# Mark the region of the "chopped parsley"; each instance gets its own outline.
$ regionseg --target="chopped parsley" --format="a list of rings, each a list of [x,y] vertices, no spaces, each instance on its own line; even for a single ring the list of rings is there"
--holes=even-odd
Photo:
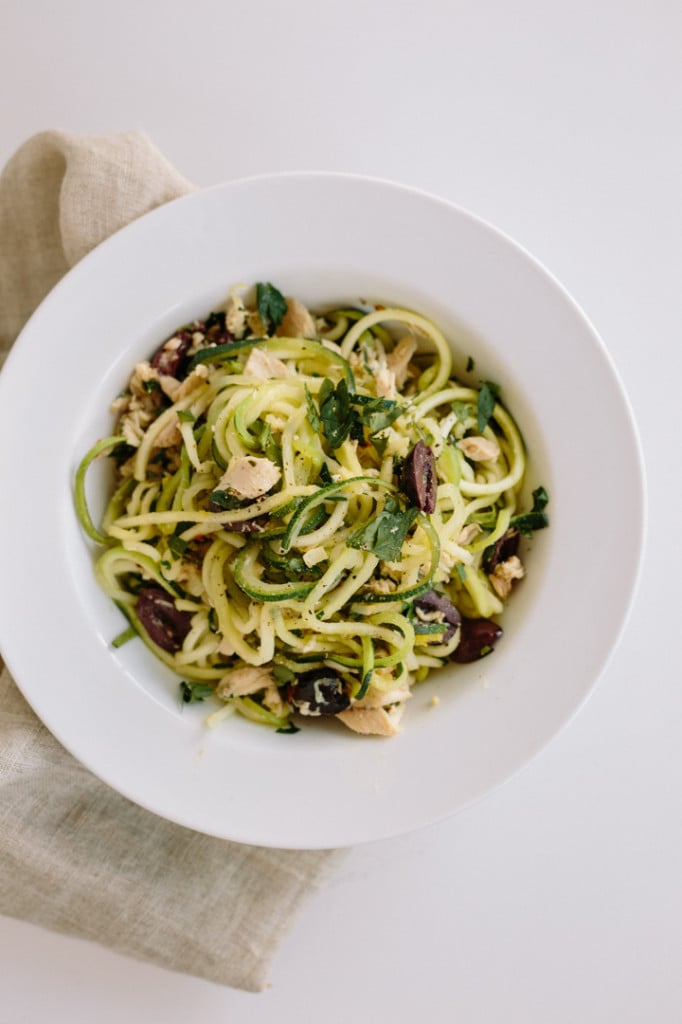
[[[322,383],[318,397],[319,409],[319,421],[331,448],[335,450],[349,437],[364,442],[364,430],[366,427],[373,440],[376,435],[385,430],[405,411],[397,401],[351,393],[344,378],[336,385],[326,378]],[[309,415],[314,426],[315,405],[312,397],[307,393]]]
[[[237,497],[224,490],[217,489],[211,492],[209,496],[209,501],[213,506],[217,506],[222,510],[233,510],[241,507],[242,503]]]
[[[500,386],[487,380],[482,386],[479,392],[477,405],[478,409],[477,416],[477,425],[479,433],[482,433],[491,418],[500,390]]]
[[[396,401],[380,398],[365,400],[364,396],[353,396],[353,404],[361,404],[361,410],[356,414],[360,423],[367,427],[370,434],[372,436],[384,430],[389,426],[401,415],[404,410]]]
[[[320,417],[324,433],[332,450],[336,449],[350,436],[354,423],[354,417],[347,383],[344,378],[335,386],[330,380],[326,379],[322,382],[318,399],[319,403]]]
[[[182,703],[190,704],[200,702],[215,695],[213,687],[208,684],[202,683],[182,681],[179,685],[181,699]]]
[[[175,555],[179,557],[183,556],[186,552],[189,546],[189,542],[183,539],[175,533],[172,533],[167,540],[169,550]]]
[[[550,500],[545,487],[541,486],[532,491],[533,503],[530,512],[512,517],[510,523],[510,527],[518,529],[527,538],[531,536],[533,531],[545,528],[549,525],[549,520],[547,515],[544,510]]]
[[[273,333],[282,321],[287,311],[287,302],[283,295],[276,287],[269,283],[259,282],[256,287],[258,312],[268,334]]]
[[[389,495],[386,499],[383,510],[359,530],[354,532],[346,541],[347,546],[371,552],[384,561],[396,561],[400,559],[402,547],[408,532],[419,512],[415,505],[403,510],[395,497]]]

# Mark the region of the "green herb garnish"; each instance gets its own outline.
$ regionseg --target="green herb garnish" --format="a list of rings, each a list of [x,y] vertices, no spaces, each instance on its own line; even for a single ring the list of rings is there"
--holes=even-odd
[[[324,433],[332,450],[337,449],[349,436],[353,427],[354,419],[347,382],[343,378],[336,386],[326,378],[322,383],[319,394],[319,400],[320,417]]]
[[[294,734],[300,731],[300,728],[296,726],[292,721],[285,727],[280,727],[276,729],[276,732],[282,734]]]
[[[175,555],[179,557],[183,556],[186,552],[190,543],[174,533],[168,537],[167,541],[169,550]]]
[[[273,438],[271,425],[259,420],[254,423],[252,427],[252,431],[264,455],[277,465],[282,467],[282,455],[281,448]]]
[[[287,311],[287,302],[283,295],[276,287],[269,283],[259,282],[256,287],[258,312],[268,334],[273,333],[282,321]]]
[[[217,506],[222,510],[234,510],[241,507],[242,503],[237,497],[224,490],[217,489],[211,492],[209,496],[209,501],[212,505]]]
[[[399,560],[403,544],[410,528],[420,511],[413,506],[403,510],[396,498],[390,495],[386,498],[383,510],[363,527],[351,535],[346,542],[347,546],[371,552],[384,561],[395,561]]]
[[[376,398],[362,402],[361,411],[357,414],[359,422],[368,428],[370,435],[372,436],[384,430],[394,422],[403,412],[403,407],[394,401],[380,398]],[[361,396],[354,396],[353,402],[357,403]]]
[[[467,359],[466,368],[466,372],[470,372],[474,369],[475,365],[475,361],[470,354]]]
[[[500,391],[500,386],[487,380],[482,386],[479,392],[477,406],[478,411],[477,425],[479,433],[483,432],[491,417]]]
[[[549,520],[547,515],[544,510],[550,500],[545,487],[541,486],[532,492],[533,504],[530,512],[512,517],[510,524],[510,528],[516,528],[527,538],[531,536],[534,531],[545,528],[549,525]]]
[[[385,430],[405,411],[396,401],[351,393],[344,378],[335,386],[330,380],[324,379],[318,397],[320,413],[320,418],[324,433],[332,449],[337,449],[349,436],[360,441],[364,440],[364,428],[366,428],[373,440],[375,435]]]
[[[177,410],[177,416],[179,421],[184,422],[188,422],[190,423],[195,422],[196,417],[191,411],[187,410]]]
[[[213,687],[208,684],[202,683],[192,683],[185,681],[181,681],[179,686],[182,703],[190,704],[200,702],[215,695]]]

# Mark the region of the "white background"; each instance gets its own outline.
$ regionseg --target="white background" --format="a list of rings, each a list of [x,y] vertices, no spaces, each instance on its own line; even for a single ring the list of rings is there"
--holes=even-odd
[[[649,476],[650,530],[643,576],[626,635],[586,707],[544,753],[500,791],[453,819],[407,837],[359,848],[294,923],[272,966],[270,987],[259,996],[237,992],[126,960],[105,950],[0,917],[0,1022],[224,1022],[448,1022],[524,1024],[682,1021],[682,660],[679,649],[680,517],[679,383],[682,378],[682,8],[676,0],[467,0],[348,0],[112,2],[5,0],[0,41],[0,163],[32,132],[53,127],[77,131],[145,130],[181,172],[200,185],[272,170],[318,169],[345,170],[386,177],[433,191],[490,220],[528,248],[563,282],[596,325],[620,370],[640,427]],[[619,509],[594,508],[594,544]],[[565,392],[580,416],[580,393]]]

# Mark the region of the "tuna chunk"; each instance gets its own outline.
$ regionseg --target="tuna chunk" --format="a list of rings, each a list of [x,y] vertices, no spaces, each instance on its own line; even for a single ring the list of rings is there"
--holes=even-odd
[[[289,376],[289,371],[285,363],[270,353],[259,348],[253,348],[244,367],[244,375],[251,376],[260,380],[283,379]]]
[[[226,489],[243,499],[251,499],[259,497],[267,493],[279,480],[281,476],[281,470],[267,458],[251,456],[243,456],[232,459],[226,471],[217,486],[220,491]]]
[[[399,723],[403,713],[405,705],[401,703],[389,708],[380,707],[368,709],[356,707],[352,707],[336,715],[347,727],[356,732],[364,735],[395,736],[399,731]]]
[[[250,695],[261,691],[272,685],[272,678],[269,668],[246,666],[240,668],[228,670],[219,681],[216,692],[221,699],[226,700],[231,697]]]

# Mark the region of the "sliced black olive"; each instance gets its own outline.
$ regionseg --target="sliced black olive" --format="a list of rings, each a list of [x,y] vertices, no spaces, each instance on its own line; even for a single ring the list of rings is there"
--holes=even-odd
[[[443,595],[435,591],[428,591],[414,600],[414,607],[417,617],[427,621],[443,622],[447,626],[439,642],[446,643],[452,638],[460,625],[462,618],[458,609]]]
[[[437,491],[436,461],[432,449],[420,439],[412,449],[406,458],[403,468],[401,480],[402,489],[412,502],[423,512],[430,514],[435,511]]]
[[[172,597],[162,588],[157,586],[142,587],[138,595],[136,608],[139,619],[152,641],[168,653],[174,653],[181,649],[183,642],[191,627],[191,613],[177,609]]]
[[[485,550],[483,558],[483,568],[486,573],[492,573],[497,565],[516,555],[518,551],[520,536],[520,531],[514,527],[506,531],[495,543]]]
[[[459,663],[468,663],[479,659],[490,653],[499,639],[503,634],[502,628],[496,623],[491,620],[483,619],[470,619],[462,616],[460,641],[458,646],[451,656],[452,660]]]
[[[178,332],[158,349],[152,358],[151,364],[160,374],[182,379],[186,374],[187,367],[189,362],[188,351],[192,343],[193,331],[186,329]]]
[[[289,700],[293,707],[302,714],[311,716],[328,715],[334,715],[350,707],[350,700],[343,687],[343,683],[340,677],[332,671],[325,669],[320,669],[304,673],[289,687]]]
[[[234,522],[224,524],[224,529],[229,532],[240,533],[252,533],[261,532],[265,527],[268,521],[268,516],[261,516],[250,520]]]
[[[268,521],[268,516],[264,515],[255,517],[249,520],[230,522],[223,524],[226,531],[237,533],[253,533],[262,531],[265,527]],[[210,498],[207,507],[209,512],[222,512],[226,511],[225,505]]]

